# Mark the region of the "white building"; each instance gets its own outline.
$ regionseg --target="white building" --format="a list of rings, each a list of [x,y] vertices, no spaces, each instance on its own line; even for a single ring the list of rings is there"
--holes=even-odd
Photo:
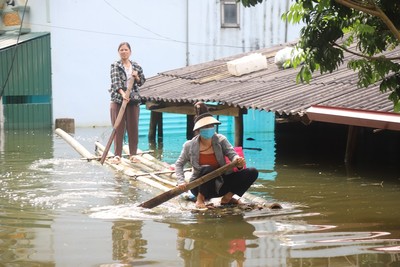
[[[160,72],[208,61],[256,49],[284,43],[298,38],[300,26],[293,26],[281,20],[281,16],[289,7],[293,0],[279,1],[267,1],[254,7],[246,8],[232,0],[149,0],[145,1],[133,0],[65,0],[61,1],[39,0],[14,0],[20,7],[26,3],[29,9],[24,18],[24,26],[29,27],[32,32],[51,32],[53,107],[53,118],[74,118],[77,126],[109,126],[109,79],[110,63],[119,58],[117,48],[120,42],[127,41],[133,48],[132,59],[142,66],[147,77],[153,76]]]

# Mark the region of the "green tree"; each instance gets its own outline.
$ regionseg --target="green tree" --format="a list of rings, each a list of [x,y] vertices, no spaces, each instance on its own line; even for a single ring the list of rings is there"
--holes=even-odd
[[[305,26],[301,29],[300,39],[297,45],[304,53],[292,59],[294,67],[298,66],[300,62],[303,62],[297,77],[298,81],[309,82],[313,72],[318,70],[322,73],[331,72],[337,69],[339,65],[343,64],[344,50],[356,56],[348,64],[349,68],[358,72],[358,86],[363,88],[379,82],[381,92],[391,91],[389,98],[394,104],[394,110],[400,112],[400,55],[384,56],[382,52],[389,52],[398,46],[400,41],[400,0],[297,0],[282,17],[293,24],[303,22]],[[238,0],[246,7],[254,6],[265,0]],[[350,46],[357,48],[349,50]]]

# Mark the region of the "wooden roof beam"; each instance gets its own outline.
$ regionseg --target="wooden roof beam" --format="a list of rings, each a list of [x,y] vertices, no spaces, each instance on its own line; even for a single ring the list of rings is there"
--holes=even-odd
[[[194,103],[187,103],[165,102],[146,102],[146,108],[152,111],[157,112],[161,112],[181,114],[191,115],[195,115],[194,106],[193,108]],[[208,105],[210,113],[214,115],[221,115],[238,117],[241,114],[246,114],[248,109],[243,109],[239,107],[235,107],[226,105],[221,105],[217,104],[215,105]]]

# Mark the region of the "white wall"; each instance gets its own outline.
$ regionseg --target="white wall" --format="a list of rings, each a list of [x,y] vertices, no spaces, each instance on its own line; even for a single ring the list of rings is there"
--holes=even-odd
[[[221,28],[220,25],[221,18],[219,1],[190,0],[189,36],[190,40],[190,63],[195,64],[254,50],[280,44],[297,39],[301,28],[300,25],[288,25],[281,20],[281,16],[287,9],[294,0],[268,0],[254,7],[247,8],[240,6],[240,29],[236,28]]]
[[[186,66],[187,46],[189,50],[189,64],[195,64],[285,42],[285,23],[281,21],[279,11],[284,10],[285,4],[279,3],[284,1],[268,1],[256,7],[245,9],[241,6],[241,29],[220,29],[220,8],[219,1],[211,0],[148,0],[144,1],[134,0],[64,0],[60,1],[40,0],[29,0],[30,11],[26,18],[29,22],[33,32],[51,32],[53,105],[53,118],[74,118],[77,126],[109,126],[109,94],[107,90],[110,83],[109,72],[111,63],[119,58],[117,50],[119,42],[128,41],[133,49],[132,58],[142,66],[147,78],[161,72]],[[298,37],[298,29],[295,28],[294,33],[287,41]],[[189,36],[187,36],[187,17],[189,17]],[[186,15],[188,1],[189,15]]]

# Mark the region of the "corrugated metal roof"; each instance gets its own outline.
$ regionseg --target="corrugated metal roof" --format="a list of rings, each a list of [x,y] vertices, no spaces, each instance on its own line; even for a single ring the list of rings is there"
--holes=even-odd
[[[31,33],[21,34],[18,40],[18,35],[14,34],[6,34],[0,35],[0,50],[13,46],[18,42],[21,43],[50,34],[49,32],[29,32]]]
[[[164,72],[149,78],[141,89],[141,95],[148,100],[179,105],[183,103],[193,104],[197,101],[204,101],[217,102],[223,105],[248,109],[255,109],[275,112],[279,116],[303,115],[311,105],[318,105],[387,112],[393,111],[393,103],[388,100],[388,93],[382,94],[379,90],[379,85],[371,86],[367,88],[357,88],[358,74],[347,68],[347,64],[352,55],[346,52],[344,62],[335,72],[327,74],[314,73],[310,84],[296,84],[296,76],[300,69],[280,69],[274,63],[274,57],[277,51],[285,47],[280,45],[213,61]],[[231,60],[242,57],[251,53],[261,53],[267,57],[268,68],[238,77],[231,75],[228,71],[226,63]],[[400,48],[389,53],[398,56]]]

